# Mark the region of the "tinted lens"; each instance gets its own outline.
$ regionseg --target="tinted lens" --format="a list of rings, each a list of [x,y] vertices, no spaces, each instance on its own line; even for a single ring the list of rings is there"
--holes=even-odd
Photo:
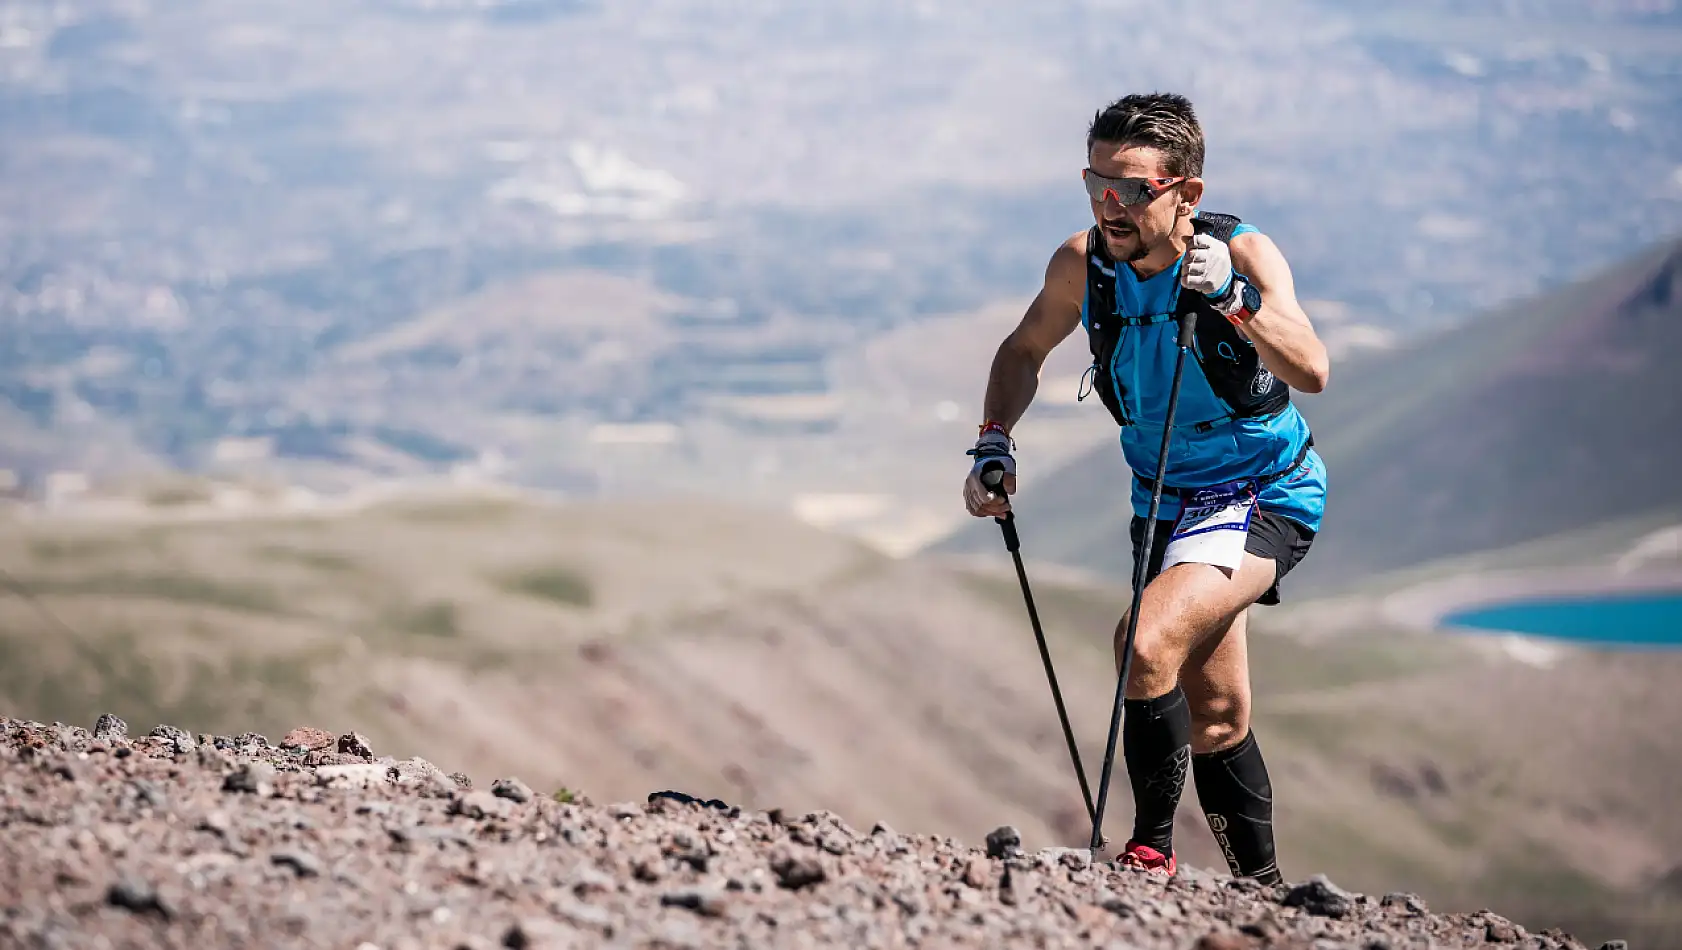
[[[1141,178],[1106,178],[1087,171],[1084,176],[1085,185],[1090,197],[1095,201],[1102,201],[1106,191],[1114,192],[1119,203],[1126,205],[1142,203],[1150,198],[1146,180]]]

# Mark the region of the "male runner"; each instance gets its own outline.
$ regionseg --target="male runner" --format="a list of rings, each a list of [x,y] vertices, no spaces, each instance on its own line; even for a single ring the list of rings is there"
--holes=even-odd
[[[1247,607],[1279,602],[1279,581],[1305,554],[1321,524],[1327,477],[1305,421],[1289,400],[1289,389],[1320,392],[1328,380],[1328,354],[1295,297],[1291,270],[1273,242],[1251,225],[1200,210],[1205,139],[1189,100],[1174,94],[1127,95],[1097,113],[1089,129],[1085,182],[1096,224],[1066,240],[1051,256],[1041,290],[992,360],[973,466],[963,486],[966,508],[976,517],[1003,517],[1016,486],[1012,431],[1035,395],[1040,368],[1052,349],[1083,326],[1093,353],[1092,386],[1121,427],[1120,442],[1131,478],[1133,557],[1137,566],[1178,350],[1176,312],[1193,314],[1197,336],[1185,364],[1126,692],[1122,750],[1135,804],[1134,826],[1119,862],[1148,871],[1174,875],[1173,822],[1189,763],[1201,807],[1234,875],[1280,881],[1271,826],[1271,784],[1249,717],[1251,701],[1245,642]],[[989,462],[1004,465],[1003,496],[992,495],[978,479]],[[1125,614],[1114,632],[1118,676],[1127,626]]]

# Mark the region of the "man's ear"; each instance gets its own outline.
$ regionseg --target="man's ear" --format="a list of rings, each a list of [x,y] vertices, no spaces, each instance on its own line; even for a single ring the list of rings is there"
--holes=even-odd
[[[1181,215],[1188,215],[1192,213],[1200,202],[1203,195],[1204,183],[1202,179],[1197,177],[1191,177],[1180,184],[1180,199],[1177,213]]]

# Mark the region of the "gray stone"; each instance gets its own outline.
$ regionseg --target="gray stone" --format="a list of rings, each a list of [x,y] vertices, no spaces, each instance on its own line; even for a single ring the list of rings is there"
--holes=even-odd
[[[115,742],[126,742],[128,738],[128,724],[122,719],[112,713],[104,713],[99,716],[95,724],[93,732],[94,738]]]
[[[342,754],[359,756],[365,758],[373,758],[373,752],[367,739],[359,733],[354,732],[341,735],[337,740],[337,751]]]
[[[263,761],[245,763],[225,776],[223,787],[225,791],[254,794],[265,798],[273,792],[273,783],[276,773],[274,767]]]
[[[793,854],[784,851],[773,855],[770,860],[770,867],[780,886],[787,889],[798,890],[824,882],[827,878],[827,873],[822,864],[813,857]]]
[[[387,778],[387,768],[376,764],[351,764],[346,765],[320,766],[315,771],[315,781],[317,785],[333,788],[366,788],[384,783]]]
[[[164,739],[168,741],[176,755],[183,755],[193,752],[197,745],[192,735],[180,728],[166,724],[161,724],[153,728],[149,735],[154,738]]]
[[[1349,915],[1353,909],[1353,902],[1348,894],[1337,887],[1324,875],[1315,875],[1307,881],[1291,887],[1282,900],[1284,906],[1301,908],[1309,914],[1336,919],[1341,919]]]
[[[991,858],[1006,858],[1015,856],[1021,853],[1021,839],[1020,832],[1014,826],[1000,826],[988,834],[986,838],[986,855]]]
[[[1486,919],[1485,930],[1485,937],[1488,942],[1495,943],[1518,943],[1525,935],[1523,928],[1516,925],[1506,918],[1493,914],[1489,914]]]
[[[54,723],[55,729],[60,743],[67,751],[83,751],[94,737],[88,731],[78,726],[59,723]]]
[[[1053,847],[1042,849],[1035,854],[1036,863],[1043,867],[1048,867],[1059,864],[1072,870],[1084,869],[1090,867],[1092,862],[1091,850],[1083,848]]]
[[[224,771],[232,765],[232,760],[219,746],[207,745],[200,745],[196,751],[196,757],[199,767],[208,771]],[[119,747],[118,754],[123,753],[127,750]]]
[[[1422,916],[1428,913],[1428,906],[1423,899],[1411,893],[1401,892],[1392,892],[1384,895],[1380,902],[1382,908],[1398,908],[1411,915]]]
[[[425,759],[416,757],[406,760],[394,762],[388,767],[388,779],[399,787],[437,794],[453,792],[454,786],[441,770]]]
[[[160,895],[148,881],[132,875],[124,875],[110,885],[106,895],[107,904],[139,914],[154,914],[167,919],[174,916],[172,905]]]
[[[513,804],[488,792],[479,791],[465,793],[452,800],[449,813],[461,815],[474,819],[481,819],[504,816],[512,810]]]
[[[662,894],[660,901],[663,906],[674,906],[692,910],[703,916],[710,917],[722,917],[727,909],[726,899],[722,892],[713,889],[699,888],[671,891]]]
[[[528,802],[533,796],[532,790],[518,778],[511,777],[494,780],[491,790],[492,794],[498,797],[522,804]]]

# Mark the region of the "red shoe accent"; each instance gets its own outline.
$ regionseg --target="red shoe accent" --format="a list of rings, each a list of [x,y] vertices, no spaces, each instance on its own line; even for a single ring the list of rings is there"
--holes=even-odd
[[[1126,845],[1125,850],[1117,862],[1122,866],[1143,870],[1149,873],[1156,873],[1171,877],[1177,872],[1177,858],[1171,851],[1165,855],[1153,848],[1130,840]]]

